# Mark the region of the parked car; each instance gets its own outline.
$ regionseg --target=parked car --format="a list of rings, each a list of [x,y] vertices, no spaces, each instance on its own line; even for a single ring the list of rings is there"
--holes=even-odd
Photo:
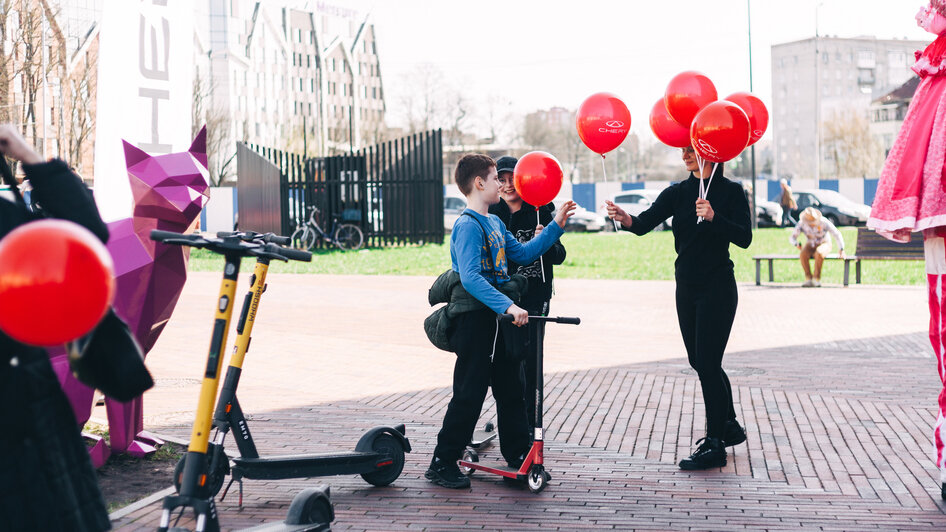
[[[626,191],[614,194],[610,198],[611,201],[631,215],[637,216],[649,207],[658,196],[661,191],[641,190]],[[669,230],[672,226],[672,217],[667,219],[664,223],[657,227],[657,229]],[[606,208],[602,206],[599,212],[602,216],[607,216]],[[609,223],[605,226],[607,230],[614,230],[614,225]]]
[[[567,232],[576,232],[580,231],[589,232],[596,232],[604,230],[610,223],[605,217],[597,213],[588,210],[580,206],[577,206],[572,216],[567,221],[564,230]]]
[[[781,225],[783,210],[781,206],[778,202],[770,201],[766,200],[764,196],[756,195],[756,209],[757,223],[759,227],[777,227]]]
[[[800,212],[809,206],[817,208],[828,219],[837,226],[844,225],[865,225],[870,213],[870,206],[857,203],[832,190],[820,189],[811,189],[792,192],[798,207],[792,211],[792,215],[795,220],[799,219]]]
[[[464,198],[453,196],[446,196],[444,199],[444,227],[447,232],[452,231],[453,226],[463,211],[468,206]]]

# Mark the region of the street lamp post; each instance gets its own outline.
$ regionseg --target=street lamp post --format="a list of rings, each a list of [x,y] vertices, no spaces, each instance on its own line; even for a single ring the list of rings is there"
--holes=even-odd
[[[751,154],[751,178],[752,192],[750,201],[751,209],[751,213],[752,229],[757,228],[757,224],[756,197],[757,197],[756,180],[755,151],[755,145],[750,146]],[[747,0],[748,37],[749,80],[750,92],[753,92],[752,57],[751,24],[751,0]]]
[[[821,128],[820,121],[821,110],[820,102],[821,96],[820,79],[821,75],[820,70],[820,59],[821,61],[819,46],[820,39],[819,34],[819,26],[818,22],[819,16],[819,10],[824,2],[820,0],[816,2],[815,11],[815,38],[814,42],[815,54],[814,58],[815,62],[815,127],[816,131],[815,140],[815,170],[814,174],[816,183],[820,182],[821,148]]]

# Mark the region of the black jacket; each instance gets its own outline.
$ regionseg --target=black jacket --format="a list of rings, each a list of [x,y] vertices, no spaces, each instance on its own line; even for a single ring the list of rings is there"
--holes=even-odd
[[[61,388],[46,350],[21,344],[0,332],[0,416],[5,422],[0,438],[0,529],[14,531],[102,531],[110,528],[110,522],[91,462],[71,406]],[[90,192],[62,161],[23,166],[33,188],[33,196],[48,216],[73,221],[89,229],[104,242],[108,240],[108,230],[98,213]],[[0,198],[0,239],[16,227],[37,217],[20,205]]]
[[[745,248],[750,245],[752,237],[749,206],[742,185],[723,177],[721,164],[713,178],[706,198],[714,209],[714,220],[697,223],[695,202],[699,196],[699,180],[692,173],[685,181],[674,184],[662,191],[652,205],[638,216],[632,216],[632,227],[628,230],[638,235],[645,234],[673,215],[672,229],[677,257],[675,263],[675,277],[678,282],[703,283],[720,275],[733,275],[733,264],[729,256],[729,243]]]
[[[558,240],[543,256],[545,275],[545,283],[542,279],[542,271],[538,260],[529,265],[519,265],[508,259],[509,274],[519,274],[525,276],[529,281],[529,287],[519,305],[523,308],[531,310],[541,309],[543,303],[548,302],[551,298],[553,290],[553,265],[559,265],[563,263],[566,257],[566,250]],[[536,217],[536,208],[524,202],[519,210],[513,213],[503,199],[500,202],[490,207],[489,212],[498,216],[506,226],[508,231],[520,242],[527,242],[533,238],[537,224]],[[539,223],[546,227],[553,222],[554,205],[550,203],[539,208]]]

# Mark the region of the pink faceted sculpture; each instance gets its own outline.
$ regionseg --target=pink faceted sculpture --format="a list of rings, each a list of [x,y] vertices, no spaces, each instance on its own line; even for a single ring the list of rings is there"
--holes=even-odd
[[[113,306],[117,314],[124,319],[147,355],[168,321],[184,286],[189,247],[163,244],[149,239],[153,229],[184,233],[192,226],[209,198],[209,188],[207,179],[206,128],[202,128],[187,152],[153,156],[124,141],[126,164],[134,200],[133,217],[109,223],[110,238],[107,246],[114,260],[117,285]],[[134,456],[143,456],[155,451],[155,446],[164,443],[143,430],[143,407],[142,396],[125,403],[106,398],[111,451],[130,453]],[[91,415],[93,390],[78,382],[72,375],[63,354],[54,354],[52,363],[73,406],[79,425],[83,427]],[[110,455],[100,439],[90,452],[97,468]]]

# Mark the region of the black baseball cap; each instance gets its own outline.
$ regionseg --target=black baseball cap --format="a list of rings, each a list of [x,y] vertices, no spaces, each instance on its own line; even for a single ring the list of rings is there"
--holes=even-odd
[[[508,172],[514,172],[515,167],[518,161],[517,158],[510,156],[504,156],[499,158],[496,162],[497,173]]]

